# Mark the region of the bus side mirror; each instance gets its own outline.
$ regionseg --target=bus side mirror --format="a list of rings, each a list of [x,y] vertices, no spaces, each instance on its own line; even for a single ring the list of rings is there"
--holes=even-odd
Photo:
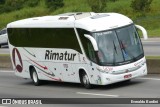
[[[92,44],[95,51],[98,51],[98,46],[96,40],[91,36],[87,34],[84,34],[84,36],[90,40]]]
[[[135,25],[136,27],[137,28],[142,31],[143,36],[144,40],[147,40],[148,38],[147,31],[146,31],[144,27],[143,29],[143,27],[139,25]]]

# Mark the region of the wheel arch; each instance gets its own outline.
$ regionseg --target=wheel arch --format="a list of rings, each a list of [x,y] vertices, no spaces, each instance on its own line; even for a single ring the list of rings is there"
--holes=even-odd
[[[85,68],[79,68],[79,73],[78,71],[80,83],[81,81],[81,77],[83,73],[86,73],[88,76],[90,83],[92,83],[91,80],[90,76],[88,72]]]
[[[39,78],[40,77],[38,71],[38,69],[33,65],[29,65],[29,73],[31,80],[32,78],[32,69],[36,69],[35,70],[37,74]]]

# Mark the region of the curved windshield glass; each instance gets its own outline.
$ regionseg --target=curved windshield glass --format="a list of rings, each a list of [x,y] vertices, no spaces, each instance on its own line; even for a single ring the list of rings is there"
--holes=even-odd
[[[132,62],[137,60],[143,57],[144,55],[144,54],[140,39],[136,30],[133,24],[129,26],[113,30],[100,32],[93,33],[92,35],[95,39],[97,42],[99,50],[98,52],[98,56],[101,64],[104,65],[120,65]]]

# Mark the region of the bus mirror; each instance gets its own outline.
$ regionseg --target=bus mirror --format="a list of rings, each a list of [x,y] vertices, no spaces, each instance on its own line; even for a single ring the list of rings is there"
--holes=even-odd
[[[144,27],[143,29],[143,27],[139,25],[135,25],[136,27],[137,28],[142,31],[143,36],[144,40],[148,39],[147,31],[146,31]]]
[[[87,34],[84,34],[84,36],[90,40],[92,44],[95,51],[98,51],[98,46],[96,40],[91,36]]]

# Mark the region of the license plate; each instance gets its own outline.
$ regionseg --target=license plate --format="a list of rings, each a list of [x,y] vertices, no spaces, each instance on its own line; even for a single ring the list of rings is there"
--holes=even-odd
[[[123,78],[127,79],[132,77],[132,74],[128,74],[123,76],[125,77]]]

